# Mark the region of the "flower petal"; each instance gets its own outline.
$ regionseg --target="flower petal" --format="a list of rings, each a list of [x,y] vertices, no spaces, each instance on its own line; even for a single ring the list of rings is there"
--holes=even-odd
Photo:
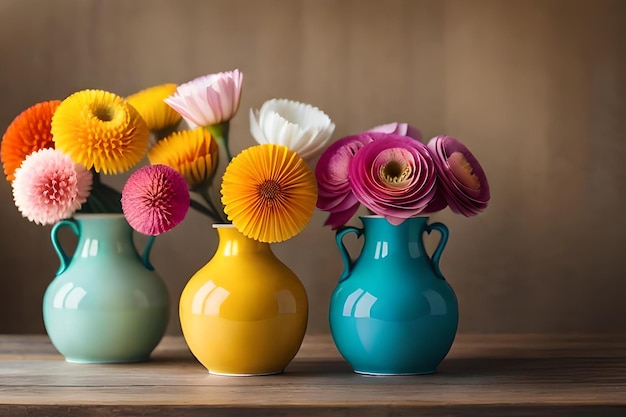
[[[238,111],[241,95],[243,75],[239,70],[236,70],[201,76],[179,86],[174,94],[163,100],[179,113],[193,127],[200,126],[204,127],[219,124],[233,118]]]
[[[250,126],[251,134],[259,144],[270,143],[286,146],[299,154],[304,159],[314,159],[328,143],[334,130],[335,126],[327,115],[319,109],[311,105],[285,99],[273,99],[265,102],[259,110],[250,110]]]

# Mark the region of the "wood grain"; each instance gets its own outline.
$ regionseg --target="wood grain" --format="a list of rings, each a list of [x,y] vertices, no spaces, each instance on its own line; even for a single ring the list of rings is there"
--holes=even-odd
[[[148,362],[134,364],[92,365],[65,363],[44,336],[0,336],[0,415],[22,416],[27,415],[68,416],[79,415],[169,416],[224,415],[228,416],[275,415],[399,416],[404,415],[455,416],[488,415],[613,416],[626,414],[626,336],[461,335],[435,375],[406,377],[368,377],[354,374],[337,352],[329,336],[307,336],[300,352],[283,374],[269,377],[222,377],[210,375],[192,356],[181,338],[166,337]]]

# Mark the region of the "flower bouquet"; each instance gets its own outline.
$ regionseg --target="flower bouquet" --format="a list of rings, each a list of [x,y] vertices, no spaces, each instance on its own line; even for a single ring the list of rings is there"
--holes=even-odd
[[[458,140],[445,135],[436,136],[424,145],[419,131],[408,124],[390,123],[362,133],[342,138],[328,147],[321,156],[316,167],[319,194],[317,207],[330,213],[326,224],[337,230],[336,241],[345,268],[331,297],[329,315],[331,333],[337,348],[357,373],[380,375],[400,375],[432,373],[447,354],[454,340],[458,323],[458,304],[455,294],[441,272],[439,262],[448,238],[448,228],[441,223],[428,223],[428,214],[450,207],[453,212],[468,216],[477,214],[486,208],[490,197],[488,182],[481,166],[471,152]],[[349,233],[364,237],[363,247],[356,260],[351,258],[343,243],[343,237]],[[344,225],[357,211],[361,204],[374,215],[362,216],[363,229]],[[433,254],[426,253],[422,236],[437,230],[441,237]]]
[[[145,89],[125,98],[103,90],[82,90],[64,99],[38,103],[18,115],[3,135],[0,156],[7,180],[11,183],[15,204],[24,217],[41,225],[53,225],[52,240],[62,265],[44,297],[44,320],[50,337],[67,360],[93,362],[144,360],[163,334],[167,320],[167,291],[161,282],[152,290],[142,285],[150,279],[143,272],[153,270],[147,258],[153,240],[149,240],[142,256],[138,258],[129,236],[117,222],[121,216],[135,230],[153,237],[168,231],[183,221],[190,207],[219,223],[229,223],[232,230],[241,234],[237,248],[249,247],[253,253],[264,252],[263,266],[253,256],[252,269],[244,271],[244,279],[255,274],[270,284],[266,295],[283,306],[277,319],[287,319],[281,331],[295,325],[286,351],[276,334],[268,333],[282,352],[271,352],[266,356],[290,360],[298,347],[306,327],[307,303],[303,285],[269,250],[269,243],[285,241],[303,230],[315,208],[318,193],[315,176],[307,161],[323,151],[335,128],[329,117],[315,106],[284,99],[270,99],[257,110],[251,110],[251,133],[258,143],[233,157],[229,148],[229,123],[238,110],[243,82],[240,70],[203,76],[181,85],[165,84]],[[265,293],[258,287],[252,299],[241,302],[236,290],[230,289],[228,303],[240,305],[242,321],[247,323],[259,314],[258,299]],[[70,227],[79,237],[77,256],[67,256],[55,235],[60,227]],[[122,173],[136,167],[119,192],[101,180],[101,175]],[[104,313],[93,305],[104,306],[108,322],[104,327],[91,325],[87,318]],[[208,308],[197,313],[194,306],[190,314],[215,321]],[[97,275],[108,275],[109,281],[93,288]],[[88,225],[95,215],[107,225],[100,227]],[[138,339],[150,339],[140,347],[127,341]],[[219,182],[218,176],[220,161],[227,165]],[[127,274],[118,269],[129,263],[134,265]],[[159,324],[150,323],[150,314],[159,316]],[[94,301],[100,293],[107,301]],[[181,300],[181,317],[187,305]],[[110,236],[120,230],[125,237]],[[84,263],[87,259],[96,262],[90,267]],[[180,129],[183,118],[189,127]],[[115,346],[129,347],[122,353]],[[244,299],[251,289],[245,287]],[[146,156],[150,165],[141,163]],[[72,334],[61,334],[67,328]],[[226,275],[234,275],[230,267]]]
[[[454,212],[467,216],[474,216],[486,209],[490,196],[489,185],[484,171],[478,161],[465,145],[453,137],[442,135],[434,137],[426,144],[421,142],[422,136],[418,129],[405,123],[393,123],[376,127],[366,132],[341,138],[326,149],[315,167],[319,190],[317,208],[331,213],[325,223],[335,229],[345,224],[357,211],[361,204],[374,214],[384,216],[391,224],[398,225],[408,218],[433,213],[448,207]]]

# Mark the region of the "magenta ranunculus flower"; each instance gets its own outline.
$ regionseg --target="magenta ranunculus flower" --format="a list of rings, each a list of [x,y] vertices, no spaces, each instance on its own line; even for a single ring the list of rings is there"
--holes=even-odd
[[[240,101],[243,75],[239,70],[235,70],[202,76],[183,84],[179,85],[175,93],[164,101],[181,115],[189,124],[193,128],[200,126],[204,127],[228,121],[237,113]]]
[[[391,224],[398,225],[408,218],[421,214],[436,195],[436,179],[435,166],[431,156],[425,145],[409,137],[390,134],[383,138],[375,140],[361,148],[354,156],[350,165],[349,181],[355,196],[361,203],[375,214],[384,216]]]
[[[489,185],[485,174],[480,164],[468,148],[457,139],[443,135],[431,139],[427,146],[432,155],[435,162],[439,180],[440,188],[450,208],[453,212],[468,216],[476,215],[486,208],[490,197]]]
[[[92,181],[92,173],[80,164],[75,164],[68,156],[52,148],[47,148],[35,152],[27,156],[15,173],[15,178],[12,184],[14,202],[23,216],[36,223],[42,225],[53,224],[62,219],[70,217],[86,201],[91,189]]]
[[[321,155],[316,166],[315,173],[318,184],[318,195],[317,208],[331,213],[325,224],[335,229],[345,224],[358,210],[359,202],[353,194],[348,178],[350,164],[354,156],[362,147],[385,134],[379,133],[367,132],[345,137],[331,144]]]
[[[412,126],[407,123],[402,123],[394,122],[377,126],[369,130],[369,132],[378,132],[397,135],[410,137],[419,141],[423,140],[422,139],[422,135],[420,131],[416,128]]]
[[[182,175],[172,168],[165,165],[158,164],[141,167],[129,177],[122,191],[122,207],[125,217],[132,228],[143,234],[155,236],[170,230],[183,221],[190,206],[190,196],[186,181]]]

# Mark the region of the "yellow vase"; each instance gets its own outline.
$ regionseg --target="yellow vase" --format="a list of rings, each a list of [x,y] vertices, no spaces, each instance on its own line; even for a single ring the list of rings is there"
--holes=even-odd
[[[179,307],[180,320],[184,338],[192,353],[212,374],[231,375],[263,375],[281,373],[298,352],[306,330],[308,314],[308,303],[305,290],[298,277],[273,254],[269,244],[259,242],[244,236],[231,225],[215,225],[219,238],[218,248],[213,258],[190,279],[182,292]]]

